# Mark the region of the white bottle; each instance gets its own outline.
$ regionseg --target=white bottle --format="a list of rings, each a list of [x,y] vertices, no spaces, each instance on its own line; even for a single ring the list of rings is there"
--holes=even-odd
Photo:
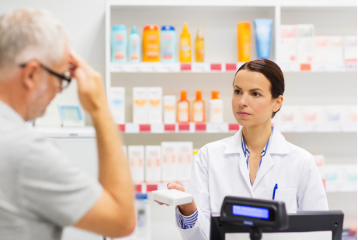
[[[209,113],[210,120],[208,121],[211,123],[222,123],[223,121],[223,102],[219,97],[219,91],[213,91],[212,94],[212,99],[210,100]]]
[[[163,122],[162,117],[162,88],[160,87],[149,87],[148,89],[147,87],[148,95],[148,123],[161,123]]]
[[[176,97],[173,95],[163,96],[164,104],[164,123],[167,124],[175,124],[176,122]]]
[[[147,88],[143,87],[134,87],[133,90],[133,123],[135,123],[144,124],[148,122],[148,115],[147,117],[148,109],[148,93]]]
[[[128,54],[129,62],[136,63],[140,62],[141,58],[141,51],[140,47],[141,47],[140,41],[140,37],[137,32],[136,26],[133,26],[132,28],[132,32],[129,37],[128,46]]]

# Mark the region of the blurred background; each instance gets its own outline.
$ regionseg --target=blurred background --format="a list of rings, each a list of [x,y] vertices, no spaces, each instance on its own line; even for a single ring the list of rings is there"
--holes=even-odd
[[[356,239],[357,215],[357,37],[357,2],[348,0],[276,1],[187,1],[166,1],[114,0],[110,1],[92,0],[63,1],[45,0],[14,0],[0,2],[0,13],[21,8],[41,8],[52,12],[66,27],[70,36],[70,46],[103,76],[109,104],[116,122],[121,130],[137,193],[138,225],[134,234],[127,239],[181,239],[175,223],[174,208],[160,206],[151,201],[151,190],[166,188],[166,181],[179,181],[187,185],[197,150],[207,143],[231,136],[240,128],[235,122],[231,109],[232,83],[236,71],[244,62],[260,58],[266,58],[276,62],[283,70],[286,84],[283,107],[273,120],[274,127],[281,131],[288,141],[307,150],[314,155],[326,189],[330,210],[341,210],[345,213],[344,226],[344,239]],[[94,129],[88,115],[84,113],[78,101],[76,81],[73,81],[68,89],[56,97],[49,107],[45,116],[30,123],[29,127],[34,131],[42,132],[56,141],[72,160],[92,177],[97,177],[97,155]],[[103,237],[68,227],[64,232],[63,239],[101,239]],[[172,154],[178,159],[189,154],[189,164],[170,166],[164,164],[161,159]],[[159,159],[160,165],[149,164]]]

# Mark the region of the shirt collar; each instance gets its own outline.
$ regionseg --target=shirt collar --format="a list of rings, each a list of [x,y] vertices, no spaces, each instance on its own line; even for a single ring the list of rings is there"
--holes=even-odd
[[[266,153],[275,154],[288,154],[289,150],[286,139],[284,137],[277,129],[273,128],[273,130],[269,142],[270,147],[268,148],[267,149]],[[243,154],[245,155],[243,150],[244,148],[242,147],[244,142],[243,140],[242,133],[242,127],[228,142],[226,145],[226,150],[225,148],[224,154],[232,154],[236,153]]]
[[[244,155],[246,158],[249,154],[250,156],[250,152],[248,148],[244,139],[243,134],[242,134],[241,138],[243,153],[244,151]],[[271,126],[272,131],[269,139],[265,146],[261,152],[261,157],[265,156],[268,147],[272,136],[272,134],[274,130],[273,126],[272,128]]]
[[[0,100],[0,119],[4,119],[5,121],[9,121],[15,124],[20,125],[26,126],[25,123],[24,119],[12,108],[8,105]]]

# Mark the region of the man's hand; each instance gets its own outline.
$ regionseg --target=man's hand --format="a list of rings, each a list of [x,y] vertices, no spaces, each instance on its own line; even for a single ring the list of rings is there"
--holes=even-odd
[[[77,79],[78,85],[78,93],[81,104],[86,111],[92,116],[98,112],[103,109],[108,109],[104,87],[101,75],[93,69],[84,61],[78,56],[75,53],[71,52],[70,55],[71,75]]]

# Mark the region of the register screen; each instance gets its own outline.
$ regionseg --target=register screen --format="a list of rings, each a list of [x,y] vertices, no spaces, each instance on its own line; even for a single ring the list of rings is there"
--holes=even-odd
[[[269,209],[254,207],[245,206],[237,205],[233,205],[233,211],[232,209],[233,215],[234,215],[250,217],[264,219],[269,219]]]

